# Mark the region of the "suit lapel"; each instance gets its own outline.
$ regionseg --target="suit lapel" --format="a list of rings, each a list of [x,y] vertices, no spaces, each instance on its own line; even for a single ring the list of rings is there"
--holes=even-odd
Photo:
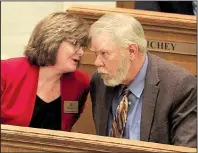
[[[154,57],[148,53],[148,64],[146,76],[144,92],[143,93],[142,112],[140,130],[140,140],[143,141],[149,141],[150,132],[153,120],[155,109],[157,99],[159,90],[159,81],[157,69],[157,65]]]
[[[108,117],[110,111],[110,107],[112,102],[114,91],[113,93],[114,89],[115,88],[109,87],[105,87],[102,102],[103,102],[102,106],[103,105],[101,109],[100,121],[99,130],[99,134],[103,136],[106,136],[107,125]]]

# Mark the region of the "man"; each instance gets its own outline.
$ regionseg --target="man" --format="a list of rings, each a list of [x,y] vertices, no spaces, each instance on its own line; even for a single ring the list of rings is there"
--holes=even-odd
[[[196,128],[196,112],[197,105],[196,98],[197,89],[196,82],[196,78],[189,72],[183,68],[177,66],[147,52],[146,48],[147,44],[141,24],[135,19],[133,17],[121,14],[106,14],[91,26],[89,35],[91,42],[90,50],[94,52],[96,56],[95,66],[97,67],[98,72],[92,76],[90,91],[91,95],[93,116],[97,134],[104,136],[109,136],[122,138],[168,144],[178,145],[192,147],[196,147],[196,139],[197,135]]]

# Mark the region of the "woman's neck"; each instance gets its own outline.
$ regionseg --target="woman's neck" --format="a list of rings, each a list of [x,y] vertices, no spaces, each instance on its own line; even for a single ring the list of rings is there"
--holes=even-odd
[[[52,66],[47,66],[49,67],[40,67],[39,74],[39,82],[45,83],[46,82],[49,84],[53,84],[59,82],[60,79],[63,73],[62,74],[59,70]]]

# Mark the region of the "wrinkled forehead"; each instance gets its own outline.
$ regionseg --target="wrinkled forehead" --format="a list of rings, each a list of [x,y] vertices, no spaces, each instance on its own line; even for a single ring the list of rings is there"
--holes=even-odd
[[[94,36],[92,36],[91,41],[90,50],[95,51],[109,50],[109,51],[115,48],[116,46],[116,42],[114,41],[113,40],[110,34],[106,33],[102,33]]]

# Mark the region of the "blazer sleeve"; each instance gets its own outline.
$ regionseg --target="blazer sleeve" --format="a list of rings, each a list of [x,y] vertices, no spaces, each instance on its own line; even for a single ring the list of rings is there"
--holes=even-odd
[[[187,75],[178,81],[175,93],[175,98],[174,102],[172,106],[171,117],[171,132],[170,130],[171,138],[171,143],[175,145],[185,146],[189,147],[193,147],[196,148],[197,146],[197,131],[196,127],[197,123],[197,86],[196,77],[195,77],[191,75]]]
[[[1,71],[1,97],[3,93],[6,86],[6,82],[4,74],[3,76]]]
[[[87,97],[89,92],[89,88],[85,88],[85,89],[81,95],[79,99],[79,110],[80,110],[78,114],[78,117],[80,117],[80,114],[83,113],[84,108],[85,108]]]
[[[1,97],[6,87],[6,71],[4,70],[8,69],[6,67],[6,65],[5,61],[1,60]]]
[[[79,113],[75,115],[75,119],[73,123],[73,125],[74,125],[76,121],[80,118],[81,113],[83,113],[83,111],[86,105],[87,96],[88,96],[90,88],[89,89],[89,85],[90,81],[88,76],[87,76],[85,77],[84,77],[82,93],[80,95],[78,99],[79,104],[78,109],[79,109]]]

